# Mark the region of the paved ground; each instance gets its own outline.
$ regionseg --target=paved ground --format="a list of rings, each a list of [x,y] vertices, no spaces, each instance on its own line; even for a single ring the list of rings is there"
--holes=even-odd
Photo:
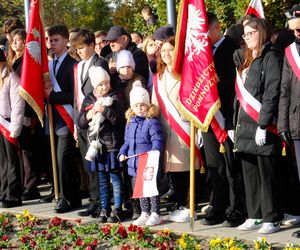
[[[167,228],[172,230],[177,233],[184,233],[182,232],[191,233],[201,236],[207,236],[211,237],[215,236],[226,237],[237,237],[238,239],[242,239],[252,241],[263,235],[257,233],[257,231],[244,232],[240,231],[235,228],[225,228],[220,225],[210,226],[205,226],[201,225],[200,220],[196,220],[194,226],[194,231],[192,232],[189,226],[189,223],[179,223],[169,222],[167,219],[167,211],[164,209],[161,210],[164,220],[163,224],[152,228],[156,230]],[[48,217],[59,216],[64,218],[73,220],[79,218],[76,213],[80,210],[75,210],[67,213],[61,214],[57,214],[53,212],[54,203],[42,204],[37,200],[27,201],[23,202],[23,206],[9,209],[4,209],[0,208],[0,212],[8,211],[11,212],[20,212],[24,209],[28,209],[33,215],[40,217]],[[269,242],[275,244],[276,246],[283,245],[290,243],[295,243],[300,244],[300,239],[293,238],[291,235],[293,231],[300,229],[300,228],[283,226],[280,232],[265,236]],[[83,222],[97,222],[97,220],[89,217],[80,217]],[[85,199],[83,201],[83,205],[87,205],[89,200]],[[122,224],[129,225],[132,221],[127,221]],[[198,210],[198,217],[202,216]],[[47,194],[45,191],[43,194]]]

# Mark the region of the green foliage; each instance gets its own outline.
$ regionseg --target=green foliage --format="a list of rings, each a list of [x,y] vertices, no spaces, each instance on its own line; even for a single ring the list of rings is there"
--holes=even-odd
[[[131,1],[125,1],[120,3],[119,1],[115,1],[116,7],[113,13],[113,25],[120,25],[126,28],[130,32],[134,31],[138,31],[144,35],[149,35],[153,34],[156,29],[162,26],[167,24],[167,13],[166,0],[135,0]],[[153,12],[157,17],[157,23],[149,27],[147,26],[146,21],[142,18],[141,11],[144,6],[149,6],[152,8]],[[176,0],[176,7],[178,8],[180,0]]]
[[[104,0],[88,0],[90,1],[82,0],[48,0],[44,2],[44,17],[45,25],[49,26],[60,23],[65,23],[69,28],[76,27],[82,27],[91,29],[95,31],[102,29],[107,30],[111,26],[110,9],[107,2]]]
[[[214,12],[217,16],[222,24],[222,27],[224,31],[232,24],[233,24],[242,16],[243,16],[251,0],[244,1],[246,0],[205,0],[206,7],[208,11]],[[284,11],[292,7],[294,4],[299,3],[299,0],[262,0],[263,5],[266,18],[269,23],[273,29],[277,28],[281,28],[285,26],[285,22],[286,18],[285,19]]]
[[[4,1],[0,1],[0,27],[2,30],[2,26],[4,22],[4,21],[11,17],[19,17],[23,23],[25,23],[24,10],[23,4],[23,0],[2,0]],[[1,30],[0,33],[1,35]]]

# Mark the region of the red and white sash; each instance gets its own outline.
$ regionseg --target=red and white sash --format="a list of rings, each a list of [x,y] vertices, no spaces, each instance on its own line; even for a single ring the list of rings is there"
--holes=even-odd
[[[74,130],[73,111],[74,111],[72,105],[68,104],[60,105],[62,104],[55,104],[54,106],[61,116],[67,125],[73,135],[74,131]],[[53,85],[53,90],[56,92],[60,92],[62,91],[56,79],[53,69],[53,60],[51,60],[48,65],[49,67],[50,79]]]
[[[287,59],[299,81],[300,81],[300,58],[299,54],[297,50],[296,44],[295,42],[293,43],[285,49],[285,52]]]
[[[217,111],[214,116],[212,120],[210,125],[217,139],[220,144],[224,143],[228,135],[226,130],[225,129],[225,120],[221,112],[219,111]]]
[[[76,64],[74,66],[74,76],[75,86],[75,90],[74,92],[77,105],[78,111],[80,111],[82,103],[85,97],[81,90],[82,83],[81,80],[82,69],[82,65],[84,62],[83,60]]]
[[[244,86],[244,82],[238,72],[236,72],[236,82],[235,86],[236,94],[238,98],[240,104],[244,111],[256,122],[258,122],[259,118],[259,114],[261,109],[262,104],[255,98],[250,94]],[[278,134],[276,126],[275,125],[267,128],[267,129],[273,133]]]
[[[1,116],[0,117],[0,131],[7,140],[13,144],[17,146],[18,144],[18,142],[16,138],[11,138],[10,135],[10,122],[9,122]]]
[[[182,117],[181,119],[180,114],[174,105],[166,95],[165,91],[165,87],[163,83],[158,79],[158,75],[156,74],[154,75],[153,76],[153,83],[155,94],[157,98],[160,110],[170,125],[171,127],[176,133],[185,143],[189,148],[190,146],[190,124],[186,122],[182,121]],[[201,153],[199,149],[196,144],[195,150],[196,156],[197,154],[199,161],[200,159],[200,163],[202,163],[202,158]]]

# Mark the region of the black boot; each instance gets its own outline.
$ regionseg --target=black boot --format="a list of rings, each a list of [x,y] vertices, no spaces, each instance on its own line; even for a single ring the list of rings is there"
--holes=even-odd
[[[140,206],[139,199],[132,199],[132,209],[133,207],[132,212],[133,210],[132,215],[132,220],[136,220],[141,214],[141,210]]]

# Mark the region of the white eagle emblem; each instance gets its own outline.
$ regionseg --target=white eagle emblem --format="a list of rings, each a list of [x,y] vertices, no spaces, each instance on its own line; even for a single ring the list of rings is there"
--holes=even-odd
[[[40,33],[37,29],[33,28],[31,33],[32,33],[35,39],[38,39],[38,41],[34,40],[31,41],[26,44],[26,49],[27,47],[28,52],[33,59],[39,64],[41,64],[41,49],[40,42],[41,38]]]
[[[188,54],[187,59],[192,62],[194,54],[195,55],[199,55],[201,51],[205,51],[204,49],[208,44],[208,33],[204,32],[204,28],[205,20],[201,15],[201,10],[197,9],[193,4],[189,4],[188,9],[188,16],[189,16],[187,25],[186,36],[185,50],[185,54]]]

